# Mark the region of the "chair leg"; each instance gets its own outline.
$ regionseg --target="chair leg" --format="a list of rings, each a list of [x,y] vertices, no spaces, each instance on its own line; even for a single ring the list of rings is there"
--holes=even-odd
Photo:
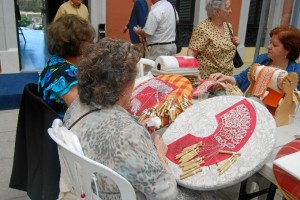
[[[18,27],[19,30],[21,35],[22,35],[22,36],[24,40],[26,45],[26,40],[22,30],[21,27]]]
[[[247,193],[246,190],[248,179],[245,180],[241,182],[241,183],[239,195],[239,200],[249,200],[264,194],[267,194],[267,199],[265,200],[273,200],[276,192],[277,186],[271,182],[269,188],[266,188],[256,192],[251,193]]]

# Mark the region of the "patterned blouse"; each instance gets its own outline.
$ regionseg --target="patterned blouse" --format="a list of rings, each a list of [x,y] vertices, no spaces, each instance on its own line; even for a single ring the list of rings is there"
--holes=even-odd
[[[199,64],[199,68],[200,74],[202,79],[207,79],[211,74],[220,72],[226,75],[233,75],[233,60],[235,53],[236,47],[232,42],[230,33],[227,24],[223,22],[224,33],[222,34],[217,30],[213,24],[210,19],[207,19],[201,23],[196,27],[194,28],[189,45],[189,49],[190,48],[200,53],[197,57]],[[230,28],[232,26],[229,24]]]
[[[39,92],[47,103],[49,105],[58,113],[61,118],[63,118],[65,112],[68,108],[64,101],[61,97],[70,91],[71,87],[79,83],[78,82],[76,77],[77,75],[77,67],[63,59],[55,55],[50,58],[42,72],[39,78],[38,85]]]
[[[80,103],[79,99],[76,98],[65,114],[64,121],[65,126],[68,127],[84,114],[96,108],[102,109],[90,113],[75,124],[71,130],[78,136],[85,155],[91,159],[103,164],[109,167],[127,179],[132,185],[136,192],[137,200],[187,200],[185,199],[194,200],[202,199],[205,200],[222,200],[218,196],[215,191],[209,191],[207,192],[192,190],[178,186],[174,176],[169,172],[165,170],[162,166],[148,130],[138,122],[136,118],[129,114],[126,110],[121,107],[116,105],[110,108],[105,108],[89,106]],[[97,178],[99,182],[99,197],[104,200],[121,200],[119,191],[116,185],[105,177],[98,174]]]
[[[176,199],[177,193],[177,185],[174,176],[169,172],[165,170],[161,164],[160,160],[149,133],[142,125],[138,123],[137,119],[130,115],[126,110],[119,106],[114,106],[110,108],[104,108],[98,111],[93,112],[87,115],[83,118],[71,129],[79,138],[85,155],[91,159],[101,163],[111,168],[124,177],[132,184],[136,191],[137,199]],[[119,191],[116,185],[105,177],[98,174],[97,177],[100,182],[99,186],[100,198],[104,200],[108,199],[110,200],[121,199]],[[83,105],[78,99],[74,101],[65,114],[64,122],[67,128],[81,116],[91,110],[95,109],[95,107]]]

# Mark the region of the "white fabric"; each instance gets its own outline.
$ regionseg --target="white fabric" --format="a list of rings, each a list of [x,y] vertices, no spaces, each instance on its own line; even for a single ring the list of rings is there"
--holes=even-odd
[[[183,72],[197,73],[198,71],[198,66],[182,67],[178,61],[175,56],[159,56],[155,61],[155,66],[157,70],[160,63],[160,67],[162,71],[178,73]],[[183,57],[182,61],[186,60],[188,62],[192,59],[197,59],[191,56],[180,56],[182,59]],[[182,64],[184,64],[183,62]]]
[[[55,136],[59,139],[65,144],[73,150],[77,152],[81,155],[84,155],[83,152],[80,142],[78,138],[74,133],[70,131],[65,127],[63,125],[62,121],[59,119],[55,119],[53,122],[52,126]],[[65,162],[59,152],[59,156],[61,168],[60,187],[60,193],[62,193],[68,192],[72,191],[72,186],[69,175],[68,177],[67,167],[65,166]],[[60,197],[64,195],[60,194]]]
[[[279,158],[274,161],[275,166],[276,165],[293,176],[299,180],[300,180],[300,152],[296,152]]]
[[[251,99],[247,98],[247,99],[252,105],[256,113],[256,125],[253,133],[245,145],[240,150],[241,155],[233,165],[223,174],[219,176],[216,164],[204,167],[203,166],[203,171],[184,180],[180,180],[179,176],[182,172],[181,168],[173,162],[169,161],[169,168],[175,176],[179,185],[192,189],[204,191],[215,190],[231,186],[242,181],[249,177],[261,168],[267,161],[274,147],[275,143],[276,124],[273,117],[265,107],[259,103]],[[175,141],[188,133],[191,133],[198,137],[207,137],[213,134],[218,124],[215,115],[223,111],[234,104],[246,98],[244,97],[236,96],[221,96],[207,99],[193,105],[184,112],[179,115],[162,136],[163,140],[167,145]]]
[[[151,6],[151,9],[148,15],[146,23],[143,29],[145,33],[152,36],[147,38],[147,43],[150,44],[157,43],[170,42],[175,41],[176,34],[175,31],[176,26],[175,21],[175,16],[174,9],[171,3],[166,0],[161,0]]]

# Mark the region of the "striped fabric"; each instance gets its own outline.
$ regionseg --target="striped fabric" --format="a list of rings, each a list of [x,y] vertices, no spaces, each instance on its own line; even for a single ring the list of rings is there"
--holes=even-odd
[[[278,187],[284,195],[286,199],[291,200],[299,200],[300,198],[300,181],[283,170],[277,166],[273,164],[273,171],[277,184]],[[283,146],[277,154],[275,159],[279,158],[283,156],[287,155],[300,151],[300,141],[299,139],[295,139],[295,140]],[[295,161],[296,162],[300,162],[299,160]]]

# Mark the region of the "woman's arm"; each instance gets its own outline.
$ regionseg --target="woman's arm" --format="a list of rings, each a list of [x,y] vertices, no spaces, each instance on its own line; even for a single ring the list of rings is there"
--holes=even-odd
[[[232,76],[223,75],[222,73],[213,73],[215,74],[211,74],[209,78],[211,80],[217,81],[220,82],[227,82],[234,85],[236,84],[236,79]]]
[[[69,107],[76,98],[78,98],[78,92],[77,85],[75,85],[71,87],[68,93],[65,94],[61,97],[64,101],[68,107]]]
[[[193,57],[197,58],[198,54],[198,52],[190,48],[188,48],[187,52],[187,56],[193,56]]]
[[[177,193],[177,185],[176,180],[172,173],[166,170],[162,163],[165,162],[163,155],[165,155],[167,149],[167,145],[162,145],[163,141],[159,138],[154,139],[155,141],[156,149],[152,141],[151,136],[145,128],[137,124],[132,124],[119,131],[120,135],[118,139],[121,143],[117,146],[121,148],[114,159],[118,168],[117,172],[123,176],[138,190],[143,193],[149,199],[157,200],[162,199],[170,200],[172,199],[176,199]]]

